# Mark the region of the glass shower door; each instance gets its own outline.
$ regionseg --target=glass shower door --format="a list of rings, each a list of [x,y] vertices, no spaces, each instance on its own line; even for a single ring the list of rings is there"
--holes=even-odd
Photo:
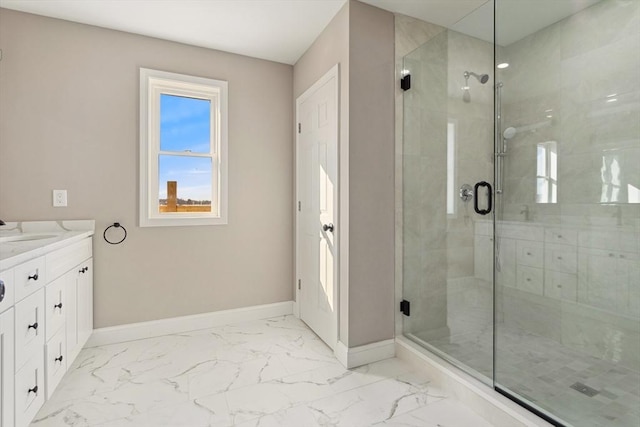
[[[493,68],[493,44],[451,30],[444,30],[404,58],[404,73],[410,75],[411,87],[404,92],[403,159],[403,298],[410,303],[410,315],[403,315],[403,329],[406,336],[490,384],[493,376],[493,270],[492,213],[481,215],[474,211],[474,197],[461,197],[461,187],[473,189],[475,184],[482,181],[493,182],[493,80],[488,74]],[[488,196],[484,187],[478,187],[480,209],[487,207]]]
[[[496,218],[496,275],[495,388],[541,414],[562,424],[591,427],[640,426],[640,78],[640,1],[603,0],[522,38],[501,43],[501,30],[527,17],[540,6],[536,0],[496,0],[497,63],[509,63],[508,67],[496,71],[502,86],[497,147],[503,147],[502,186]]]

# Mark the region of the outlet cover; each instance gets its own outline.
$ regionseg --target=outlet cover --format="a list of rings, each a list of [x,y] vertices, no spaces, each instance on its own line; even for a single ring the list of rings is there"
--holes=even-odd
[[[53,206],[56,207],[66,207],[67,205],[67,190],[53,190]]]

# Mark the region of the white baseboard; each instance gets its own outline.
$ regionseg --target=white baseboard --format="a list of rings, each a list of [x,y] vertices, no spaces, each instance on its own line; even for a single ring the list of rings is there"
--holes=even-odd
[[[398,358],[409,362],[423,369],[428,375],[432,384],[443,389],[453,397],[464,404],[486,420],[492,425],[498,427],[552,427],[547,422],[498,393],[492,388],[468,374],[427,352],[417,344],[403,336],[397,336],[396,341],[397,348],[396,353]]]
[[[275,303],[207,313],[122,325],[95,329],[84,347],[92,347],[135,340],[208,328],[246,321],[257,320],[293,314],[293,301]]]
[[[342,342],[338,341],[335,347],[334,352],[335,357],[340,361],[342,365],[349,369],[386,359],[391,358],[395,356],[395,339],[391,339],[352,348],[347,348]]]

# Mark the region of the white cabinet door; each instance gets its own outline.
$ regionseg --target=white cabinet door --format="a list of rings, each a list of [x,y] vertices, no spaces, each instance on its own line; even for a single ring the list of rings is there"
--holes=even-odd
[[[67,345],[66,345],[69,361],[73,360],[75,356],[78,343],[77,312],[77,279],[79,266],[68,273],[71,275],[71,280],[66,281],[66,319],[65,324]]]
[[[56,334],[47,342],[46,349],[45,365],[46,373],[46,393],[47,399],[50,399],[55,389],[66,372],[67,365],[66,341],[64,328],[60,328]]]
[[[14,425],[14,330],[14,309],[12,308],[0,314],[0,413],[0,427],[13,427]]]
[[[15,367],[16,371],[22,368],[25,363],[36,355],[42,355],[45,342],[45,295],[44,288],[40,290],[21,301],[15,305]]]
[[[77,318],[78,338],[79,351],[89,338],[93,330],[93,267],[92,258],[81,264],[80,271],[77,282],[77,308],[78,314]]]
[[[62,276],[45,286],[45,300],[46,310],[45,314],[46,324],[46,341],[50,340],[58,331],[61,328],[63,328],[66,321],[68,306],[66,299],[66,295],[69,285],[69,281],[75,281],[75,275],[73,271]]]
[[[69,281],[66,298],[68,306],[66,325],[67,352],[69,361],[74,360],[93,331],[93,270],[92,257],[79,265],[72,271],[74,279]]]
[[[37,353],[15,374],[15,423],[16,427],[24,427],[28,426],[44,403],[45,399],[44,353],[43,349]]]

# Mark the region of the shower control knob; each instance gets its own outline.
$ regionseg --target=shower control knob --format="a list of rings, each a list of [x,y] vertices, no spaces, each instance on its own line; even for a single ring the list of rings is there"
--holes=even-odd
[[[333,233],[334,229],[334,225],[331,223],[327,224],[324,224],[322,228],[326,232],[328,231]]]

